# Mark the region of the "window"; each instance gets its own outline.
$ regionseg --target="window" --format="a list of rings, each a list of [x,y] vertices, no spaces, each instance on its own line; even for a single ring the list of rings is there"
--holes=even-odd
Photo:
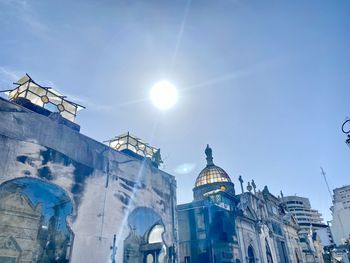
[[[28,178],[20,178],[4,183],[0,189],[0,233],[6,237],[6,242],[11,245],[0,251],[0,262],[10,262],[14,259],[18,262],[53,262],[68,263],[73,240],[73,234],[67,224],[67,217],[71,214],[73,206],[71,201],[63,189],[53,184],[36,179]],[[15,256],[9,261],[4,259],[9,253]],[[25,253],[22,253],[23,248],[27,248]],[[15,254],[12,250],[16,250]]]
[[[151,253],[147,255],[146,262],[149,263],[154,263],[154,258],[152,254]]]
[[[122,262],[127,263],[141,262],[145,263],[149,262],[153,263],[157,262],[162,263],[167,262],[169,257],[167,254],[168,249],[163,241],[162,236],[165,231],[160,215],[150,208],[142,207],[138,207],[131,212],[128,217],[128,223],[130,230],[129,234],[123,242],[124,249],[123,260]]]
[[[158,224],[154,226],[150,232],[148,238],[148,242],[149,244],[160,243],[163,241],[162,238],[162,234],[164,231],[164,227],[161,225]]]
[[[248,263],[253,263],[257,262],[255,260],[255,255],[254,250],[252,246],[253,245],[249,245],[248,250]]]
[[[265,238],[266,249],[266,253],[267,263],[273,263],[273,261],[271,252],[269,244],[267,240],[267,238]]]
[[[279,240],[278,245],[280,252],[281,262],[284,263],[288,263],[288,259],[285,243],[284,241],[280,241]]]

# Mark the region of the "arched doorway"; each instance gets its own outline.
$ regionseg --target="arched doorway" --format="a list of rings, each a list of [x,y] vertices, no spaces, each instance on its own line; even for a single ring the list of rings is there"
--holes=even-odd
[[[144,207],[139,207],[132,211],[128,217],[128,223],[130,228],[130,232],[128,236],[124,241],[124,250],[123,263],[161,263],[166,262],[167,254],[167,248],[163,240],[163,234],[165,229],[160,216],[152,209]]]
[[[10,253],[13,246],[0,250],[0,262],[18,262],[22,261],[35,262],[53,262],[66,263],[69,261],[73,238],[73,234],[69,228],[66,221],[67,217],[72,213],[73,206],[71,200],[62,188],[50,183],[37,179],[25,177],[16,179],[3,183],[0,187],[0,241],[11,241],[18,253],[15,255]]]
[[[252,245],[249,245],[248,250],[248,263],[254,263],[256,262],[255,257],[255,253],[253,248]]]

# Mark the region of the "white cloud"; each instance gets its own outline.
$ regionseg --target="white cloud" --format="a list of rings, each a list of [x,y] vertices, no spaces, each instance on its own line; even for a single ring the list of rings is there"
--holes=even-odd
[[[36,12],[34,8],[31,7],[30,3],[25,0],[0,0],[0,11],[1,9],[8,14],[15,14],[15,20],[20,22],[24,24],[32,33],[40,37],[47,37],[48,26],[40,20],[39,16]],[[8,18],[4,16],[0,16],[0,20],[3,22],[9,23]]]
[[[0,76],[4,76],[8,78],[14,80],[12,81],[18,80],[20,76],[19,77],[18,71],[11,70],[5,67],[0,66]]]
[[[0,90],[4,90],[9,89],[13,87],[13,82],[17,81],[17,80],[25,74],[17,70],[14,70],[4,66],[0,66]]]
[[[65,93],[65,94],[67,97],[67,99],[76,103],[80,104],[85,107],[91,109],[95,111],[106,111],[115,110],[113,106],[114,105],[107,105],[102,103],[100,104],[94,102],[87,98],[81,97],[83,96],[78,96],[71,94]]]

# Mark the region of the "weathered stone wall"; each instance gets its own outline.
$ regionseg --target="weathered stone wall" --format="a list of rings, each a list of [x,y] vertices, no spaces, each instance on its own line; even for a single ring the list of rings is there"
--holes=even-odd
[[[277,256],[277,252],[274,243],[274,241],[269,232],[270,231],[267,225],[263,224],[261,227],[260,237],[260,242],[261,246],[262,256],[267,263],[269,263],[267,260],[267,246],[268,246],[271,252],[271,257],[273,261],[274,262],[278,262]],[[267,245],[266,243],[267,240]]]
[[[241,257],[243,261],[241,262],[246,262],[248,259],[248,249],[251,245],[254,250],[254,254],[256,259],[260,262],[262,261],[261,257],[261,252],[260,248],[259,237],[257,232],[254,226],[254,222],[251,222],[243,217],[237,217],[236,220],[239,245],[242,253]]]
[[[284,227],[284,232],[286,236],[286,238],[289,242],[287,243],[289,255],[289,257],[292,261],[293,262],[304,262],[301,247],[299,242],[299,238],[298,233],[296,228],[288,224],[285,224]]]
[[[69,226],[74,234],[71,262],[110,262],[113,234],[117,234],[117,253],[116,262],[122,262],[123,250],[123,241],[128,235],[130,231],[127,221],[128,214],[136,207],[147,207],[159,214],[165,227],[164,240],[168,247],[176,243],[175,228],[176,183],[174,177],[154,167],[149,160],[142,161],[114,150],[101,143],[97,142],[50,118],[39,114],[0,98],[0,184],[19,178],[25,177],[34,178],[55,184],[63,189],[71,199],[73,204],[73,213],[68,219]]]

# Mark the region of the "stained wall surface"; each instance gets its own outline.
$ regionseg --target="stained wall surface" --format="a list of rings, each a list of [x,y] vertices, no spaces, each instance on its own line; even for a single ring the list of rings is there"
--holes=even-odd
[[[60,257],[61,262],[111,262],[113,257],[118,262],[142,262],[146,258],[159,257],[159,262],[171,262],[173,247],[176,242],[175,212],[176,198],[176,183],[174,177],[156,168],[149,159],[141,160],[114,150],[60,123],[56,115],[44,116],[16,104],[0,98],[0,200],[10,199],[16,200],[5,207],[0,207],[0,221],[6,222],[8,213],[14,206],[17,210],[22,208],[15,205],[17,200],[26,200],[26,207],[36,213],[41,210],[41,219],[34,221],[37,234],[30,233],[38,238],[37,251],[31,254],[28,252],[25,258],[32,257],[33,261],[45,258]],[[23,241],[24,231],[15,231],[7,224],[0,222],[0,257],[10,262],[24,256]]]

